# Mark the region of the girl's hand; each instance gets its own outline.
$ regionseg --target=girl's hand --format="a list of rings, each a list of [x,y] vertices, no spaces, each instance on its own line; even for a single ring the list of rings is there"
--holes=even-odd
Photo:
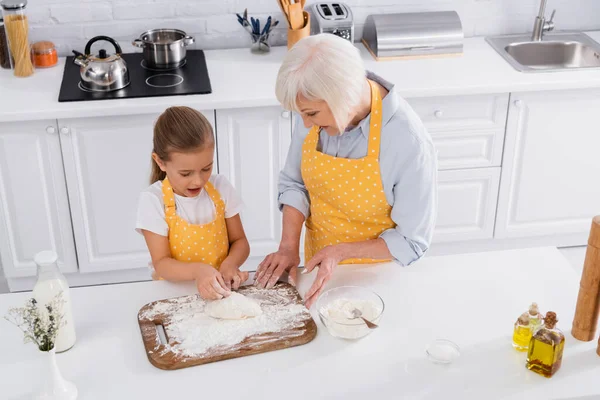
[[[318,266],[319,268],[317,275],[313,284],[305,296],[305,306],[309,309],[319,296],[326,284],[331,278],[335,268],[339,263],[345,259],[341,245],[335,245],[333,246],[328,246],[319,251],[306,265],[303,274],[312,272],[313,269]]]
[[[197,268],[196,277],[195,279],[198,291],[204,300],[216,300],[228,297],[231,293],[224,281],[221,273],[211,266],[206,264],[199,264]]]
[[[297,268],[300,263],[300,259],[298,249],[293,250],[292,248],[281,247],[277,252],[269,254],[261,263],[258,267],[255,277],[255,284],[261,288],[272,288],[286,271],[289,271],[289,283],[296,287],[296,280]]]
[[[235,290],[239,289],[240,285],[244,283],[248,279],[249,273],[244,271],[240,271],[234,264],[228,263],[226,259],[221,265],[219,270],[223,278],[223,280],[227,288]]]

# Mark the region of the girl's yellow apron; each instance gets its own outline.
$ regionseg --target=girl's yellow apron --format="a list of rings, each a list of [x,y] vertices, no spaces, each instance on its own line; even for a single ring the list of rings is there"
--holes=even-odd
[[[204,188],[215,206],[216,216],[212,222],[200,225],[191,224],[176,214],[175,194],[169,181],[166,177],[162,185],[163,198],[165,207],[165,216],[169,229],[168,238],[172,257],[178,261],[189,262],[201,262],[212,266],[218,270],[223,260],[228,256],[229,244],[225,216],[225,204],[218,192],[211,183],[207,182]]]
[[[302,176],[310,198],[310,215],[306,222],[305,257],[307,262],[320,250],[329,245],[377,239],[383,232],[396,226],[390,215],[392,207],[387,203],[380,174],[379,160],[382,113],[382,101],[378,88],[373,81],[369,81],[372,100],[367,156],[360,159],[339,158],[322,153],[317,150],[320,128],[314,125],[304,141],[301,165]],[[341,264],[385,262],[390,260],[372,259],[347,259]]]

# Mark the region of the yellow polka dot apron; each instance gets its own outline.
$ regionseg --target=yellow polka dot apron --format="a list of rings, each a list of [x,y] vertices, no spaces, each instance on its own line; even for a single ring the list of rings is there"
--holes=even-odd
[[[382,102],[378,87],[370,80],[372,102],[367,155],[360,159],[339,158],[325,154],[317,150],[320,130],[319,126],[313,126],[304,141],[301,165],[301,173],[310,198],[310,215],[306,222],[305,251],[306,263],[320,250],[329,245],[377,239],[382,232],[396,226],[390,215],[392,207],[388,203],[384,193],[379,164]],[[390,260],[372,259],[347,259],[342,264],[383,262]]]
[[[175,195],[169,180],[165,178],[162,185],[163,198],[165,207],[165,216],[169,229],[168,238],[172,257],[178,261],[187,262],[201,262],[212,266],[217,269],[228,255],[229,245],[225,216],[225,204],[219,193],[209,181],[204,187],[215,207],[216,215],[214,220],[206,224],[197,225],[187,222],[176,213]]]

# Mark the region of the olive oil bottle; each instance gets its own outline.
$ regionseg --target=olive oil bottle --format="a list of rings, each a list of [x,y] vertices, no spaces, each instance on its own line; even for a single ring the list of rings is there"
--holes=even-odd
[[[557,319],[556,312],[548,311],[544,319],[544,325],[534,333],[529,345],[527,361],[527,368],[530,370],[548,378],[552,377],[561,367],[565,340],[565,336],[560,330],[556,328]]]

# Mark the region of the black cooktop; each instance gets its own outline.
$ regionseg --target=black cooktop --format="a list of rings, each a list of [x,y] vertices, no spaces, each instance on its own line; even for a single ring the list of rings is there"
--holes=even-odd
[[[169,70],[159,70],[146,68],[142,53],[122,54],[122,58],[126,61],[130,78],[130,84],[122,89],[109,92],[91,92],[80,87],[80,67],[73,63],[74,56],[67,57],[63,78],[59,95],[59,102],[79,101],[164,96],[203,94],[208,94],[212,92],[210,81],[208,74],[204,52],[200,50],[187,50],[185,64],[178,68]]]

